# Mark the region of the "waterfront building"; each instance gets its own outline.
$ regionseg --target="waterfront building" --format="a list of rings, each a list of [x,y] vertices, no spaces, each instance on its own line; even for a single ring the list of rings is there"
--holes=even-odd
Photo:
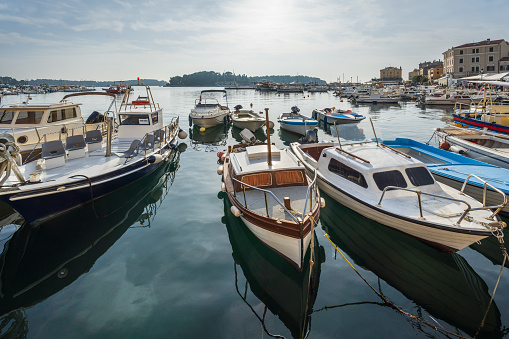
[[[503,39],[497,40],[487,39],[483,41],[465,44],[454,47],[452,47],[443,53],[444,59],[444,73],[453,75],[453,78],[458,78],[486,73],[499,73],[509,69],[509,43]]]
[[[439,79],[443,74],[443,65],[437,65],[439,66],[432,67],[428,69],[428,79],[431,81]]]
[[[409,72],[409,80],[411,81],[413,77],[418,76],[419,74],[419,69],[414,69],[413,71]]]
[[[390,66],[388,67],[383,68],[385,69],[380,70],[380,78],[382,81],[387,80],[397,80],[401,81],[402,79],[402,70],[401,66],[400,68]]]

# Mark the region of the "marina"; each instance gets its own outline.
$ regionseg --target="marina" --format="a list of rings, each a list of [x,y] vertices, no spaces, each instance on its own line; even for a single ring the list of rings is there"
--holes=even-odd
[[[112,142],[112,152],[125,156],[134,139],[141,140],[156,127],[173,124],[171,141],[176,139],[180,127],[188,136],[159,148],[166,159],[141,179],[65,213],[32,226],[6,207],[0,233],[0,302],[1,332],[29,337],[102,337],[263,338],[276,336],[290,338],[378,337],[383,330],[383,337],[427,337],[442,338],[475,336],[487,309],[499,274],[502,270],[496,293],[478,337],[501,338],[507,336],[509,325],[509,265],[502,267],[503,259],[497,239],[491,235],[448,253],[360,214],[336,201],[332,193],[320,189],[325,205],[318,209],[318,194],[314,195],[314,212],[304,220],[310,224],[314,219],[314,227],[304,228],[303,249],[293,263],[264,241],[250,226],[246,211],[238,218],[231,209],[255,198],[259,215],[266,213],[264,195],[238,187],[233,200],[221,188],[230,179],[218,175],[218,154],[245,141],[244,132],[229,122],[229,112],[218,112],[214,123],[191,122],[189,112],[199,103],[202,92],[212,89],[199,87],[151,87],[151,94],[159,106],[149,109],[144,95],[133,100],[139,109],[122,111],[122,95],[115,99],[121,115],[117,143],[131,135],[122,150]],[[290,144],[301,141],[303,133],[285,132],[277,118],[297,106],[301,115],[311,120],[312,112],[319,107],[332,107],[367,118],[337,127],[322,121],[312,125],[318,142],[339,147],[338,134],[342,143],[371,139],[372,120],[379,140],[407,138],[438,147],[438,140],[430,139],[436,128],[445,128],[454,111],[454,106],[423,106],[412,100],[389,105],[375,104],[356,104],[339,98],[330,90],[310,94],[238,89],[228,92],[228,102],[260,110],[267,108],[271,126],[254,129],[254,139],[273,145],[267,149],[260,143],[244,155],[236,152],[233,171],[240,176],[270,169],[259,164],[268,157],[268,150],[291,170],[304,170],[302,162],[289,160]],[[85,96],[81,102],[81,112],[104,111],[111,103],[110,96]],[[127,132],[122,131],[122,122],[137,115],[157,113],[159,118],[138,121],[145,129],[135,136],[130,123]],[[60,101],[64,92],[32,94],[33,102],[49,104]],[[72,175],[82,174],[93,177],[94,169],[67,161],[55,170],[73,167]],[[414,168],[423,164],[385,148],[383,157],[411,163]],[[294,208],[306,216],[305,193],[300,192]],[[3,96],[2,105],[19,104],[23,96]],[[281,203],[271,209],[292,220],[281,197]],[[314,178],[309,172],[301,181],[311,185]],[[155,145],[143,147],[151,155],[158,152]],[[142,149],[132,163],[148,157]],[[393,305],[378,296],[362,279],[366,281]],[[374,162],[374,157],[358,154],[362,158]],[[215,109],[224,107],[214,100]],[[351,148],[344,146],[345,151],[354,154]]]

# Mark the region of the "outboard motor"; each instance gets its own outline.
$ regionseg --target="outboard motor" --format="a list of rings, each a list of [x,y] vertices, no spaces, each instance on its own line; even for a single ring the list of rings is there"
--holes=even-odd
[[[291,112],[295,114],[299,113],[300,111],[300,110],[297,106],[293,106],[292,108],[291,106]]]
[[[303,144],[312,143],[316,143],[317,141],[317,135],[315,131],[313,130],[309,130],[305,133],[307,134],[301,140]]]
[[[236,111],[240,111],[241,108],[242,110],[243,106],[239,104],[239,105],[234,106],[234,108]]]
[[[95,111],[91,113],[91,115],[87,118],[86,123],[87,124],[92,124],[97,123],[104,122],[104,115],[96,111]]]

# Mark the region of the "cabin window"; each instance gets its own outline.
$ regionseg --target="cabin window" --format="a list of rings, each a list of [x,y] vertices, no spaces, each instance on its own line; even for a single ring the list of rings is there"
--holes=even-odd
[[[407,188],[407,183],[403,176],[401,172],[397,170],[392,170],[390,171],[378,172],[373,174],[373,178],[377,186],[380,190],[384,190],[388,186],[394,186],[403,188]]]
[[[427,169],[428,168],[422,167],[415,167],[413,168],[409,168],[405,169],[405,171],[411,183],[415,186],[421,186],[434,184],[434,180],[433,178]]]
[[[152,113],[152,124],[156,124],[158,121],[158,113],[154,113],[153,115]]]
[[[241,182],[242,182],[248,185],[256,187],[261,186],[271,186],[272,184],[272,179],[270,173],[259,173],[261,174],[245,175],[243,176]]]
[[[64,114],[63,112],[64,118],[65,119],[77,118],[76,117],[76,108],[74,107],[72,108],[65,109]]]
[[[287,184],[298,183],[303,183],[304,181],[304,177],[302,172],[300,171],[280,171],[282,172],[277,172],[275,173],[277,185]]]
[[[14,111],[10,111],[4,110],[1,115],[0,122],[0,124],[11,124],[12,121],[14,117],[15,112]]]
[[[15,123],[18,124],[39,124],[41,121],[44,112],[42,111],[20,111],[18,115]]]
[[[150,123],[149,116],[145,114],[129,115],[131,114],[122,114],[121,117],[121,125],[150,125]]]
[[[359,172],[344,164],[340,162],[335,159],[331,159],[328,166],[329,171],[342,177],[363,187],[366,188],[368,187],[367,183],[363,175]]]
[[[76,117],[76,109],[74,108],[69,108],[67,109],[63,109],[51,111],[48,117],[48,123],[51,123],[60,121],[73,118]]]

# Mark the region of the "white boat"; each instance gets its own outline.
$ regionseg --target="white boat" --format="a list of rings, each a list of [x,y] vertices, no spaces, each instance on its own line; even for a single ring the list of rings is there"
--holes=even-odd
[[[9,205],[23,215],[26,221],[35,225],[122,188],[146,176],[154,171],[166,161],[177,143],[177,137],[179,133],[178,118],[174,118],[169,125],[163,125],[162,109],[154,102],[149,86],[141,86],[141,91],[145,90],[145,95],[133,100],[134,86],[129,86],[119,109],[120,124],[118,128],[118,138],[113,140],[113,128],[112,117],[108,118],[108,131],[105,143],[99,130],[90,131],[85,135],[68,136],[65,141],[59,140],[48,141],[42,144],[41,159],[18,167],[12,157],[11,152],[16,152],[10,147],[0,147],[2,163],[0,177],[0,200]],[[185,137],[183,130],[180,137]]]
[[[290,113],[281,113],[278,118],[279,123],[281,128],[297,134],[305,136],[307,131],[314,130],[318,125],[318,121],[314,119],[305,116],[299,113],[300,109],[295,106],[293,106]]]
[[[92,130],[99,130],[103,135],[106,131],[104,120],[107,116],[114,117],[114,112],[111,108],[115,105],[115,98],[113,94],[94,92],[81,92],[67,95],[58,103],[30,103],[28,98],[26,103],[5,105],[0,108],[0,142],[5,143],[9,142],[19,149],[20,156],[18,163],[31,161],[39,158],[42,143],[55,140],[65,140],[67,136],[83,135]],[[68,102],[67,98],[88,95],[100,95],[113,97],[109,106],[104,113],[92,112],[85,123],[80,108],[81,103]]]
[[[347,207],[368,218],[400,231],[447,252],[456,252],[491,235],[492,229],[498,229],[504,226],[496,214],[476,200],[446,185],[436,182],[423,163],[403,153],[376,142],[363,142],[339,147],[333,143],[307,144],[291,143],[291,149],[310,172],[316,170],[318,175],[318,183],[320,190]]]
[[[446,128],[436,128],[435,133],[437,136],[440,148],[462,154],[473,159],[504,168],[509,168],[509,136],[503,137],[487,131],[467,128],[448,127]]]
[[[443,93],[437,93],[424,97],[423,99],[427,105],[454,105],[457,103],[465,104],[476,103],[483,99],[483,95],[473,95],[466,93],[448,92],[444,91]]]
[[[197,126],[206,128],[229,122],[230,116],[230,109],[228,108],[227,95],[226,90],[202,90],[199,99],[196,99],[194,107],[189,115],[189,123],[197,125]],[[221,105],[216,98],[203,97],[209,93],[222,93],[226,101],[226,106]]]
[[[251,110],[242,109],[242,105],[237,105],[232,113],[231,118],[233,126],[242,129],[248,129],[252,132],[254,132],[262,127],[265,123],[265,118]]]
[[[268,132],[268,144],[247,145],[241,144],[230,147],[224,158],[224,166],[220,166],[217,172],[223,176],[222,192],[226,192],[232,205],[231,211],[236,216],[240,217],[253,234],[287,260],[299,270],[303,268],[303,259],[309,246],[314,223],[318,220],[320,209],[320,199],[315,180],[310,179],[306,174],[304,166],[298,162],[294,155],[287,150],[280,150],[270,143],[270,135]],[[251,142],[251,138],[244,139]]]
[[[369,95],[361,95],[357,97],[354,99],[356,103],[371,103],[375,104],[388,103],[398,103],[399,99],[399,97],[393,97],[389,95],[385,94],[382,94],[378,92],[373,92]]]
[[[351,110],[344,110],[336,109],[326,108],[322,110],[317,109],[313,110],[312,114],[312,118],[313,118],[319,121],[322,121],[326,124],[347,124],[358,123],[366,118],[365,116],[358,114],[353,113]]]

